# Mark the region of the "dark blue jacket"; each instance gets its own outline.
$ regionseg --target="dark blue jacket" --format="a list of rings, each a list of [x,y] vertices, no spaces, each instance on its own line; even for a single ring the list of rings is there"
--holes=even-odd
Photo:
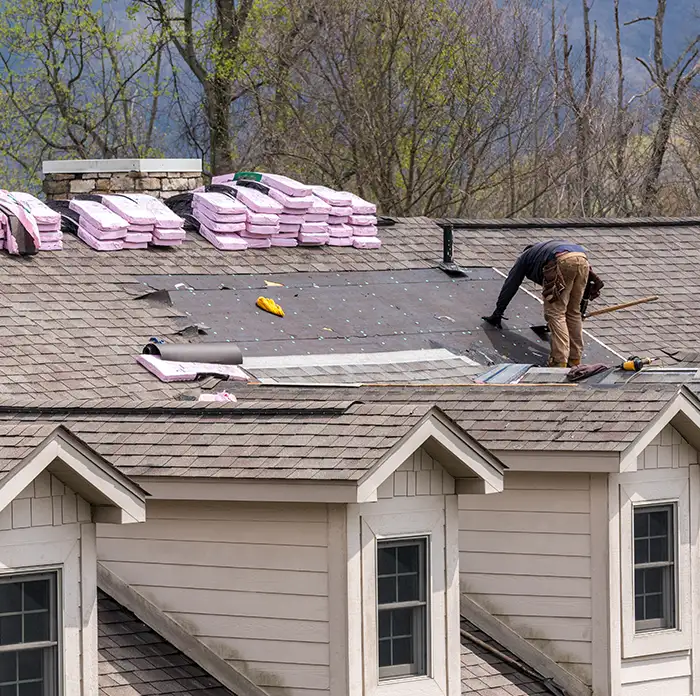
[[[495,313],[502,316],[525,278],[529,279],[539,285],[543,284],[543,270],[546,265],[555,258],[556,253],[573,252],[585,252],[583,246],[559,240],[552,240],[535,244],[523,252],[512,268],[505,282],[499,295]]]

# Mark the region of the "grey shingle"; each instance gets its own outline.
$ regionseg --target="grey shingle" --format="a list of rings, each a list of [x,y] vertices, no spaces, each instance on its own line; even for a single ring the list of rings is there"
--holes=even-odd
[[[226,688],[104,592],[98,591],[98,611],[99,693],[103,696],[142,696],[150,694],[168,696],[233,696],[231,691]]]

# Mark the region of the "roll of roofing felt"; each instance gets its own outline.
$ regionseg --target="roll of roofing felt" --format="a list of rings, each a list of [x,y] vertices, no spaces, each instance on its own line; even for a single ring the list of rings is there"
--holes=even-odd
[[[186,344],[148,343],[141,353],[149,355],[155,355],[166,361],[209,363],[232,365],[242,364],[243,360],[241,351],[235,344],[218,342],[214,343]]]

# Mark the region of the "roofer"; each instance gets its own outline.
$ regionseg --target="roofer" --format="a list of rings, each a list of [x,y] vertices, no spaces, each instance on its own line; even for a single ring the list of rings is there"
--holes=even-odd
[[[551,346],[548,366],[557,367],[578,366],[581,362],[583,347],[583,316],[587,302],[598,297],[603,286],[602,281],[592,271],[584,248],[580,245],[563,241],[552,240],[527,246],[512,268],[500,292],[494,313],[482,319],[500,329],[504,313],[525,278],[542,286],[544,305],[544,315],[551,333]]]

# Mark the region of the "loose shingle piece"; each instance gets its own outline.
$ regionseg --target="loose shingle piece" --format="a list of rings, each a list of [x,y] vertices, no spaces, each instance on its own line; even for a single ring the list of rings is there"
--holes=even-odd
[[[101,696],[143,696],[153,694],[165,696],[232,696],[232,692],[226,688],[121,605],[103,592],[98,591],[98,610],[99,692]]]

